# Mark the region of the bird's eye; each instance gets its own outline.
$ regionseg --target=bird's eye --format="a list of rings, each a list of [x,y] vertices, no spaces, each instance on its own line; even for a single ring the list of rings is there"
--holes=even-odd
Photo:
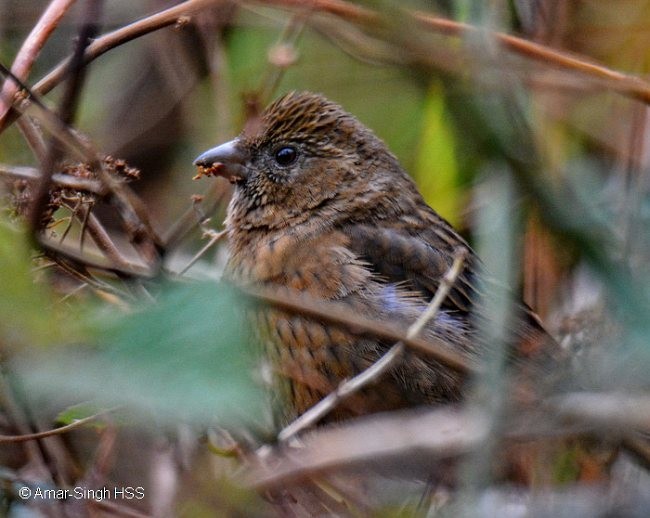
[[[283,146],[276,150],[274,154],[275,161],[281,166],[287,166],[292,164],[296,160],[297,156],[297,152],[295,148],[291,146]]]

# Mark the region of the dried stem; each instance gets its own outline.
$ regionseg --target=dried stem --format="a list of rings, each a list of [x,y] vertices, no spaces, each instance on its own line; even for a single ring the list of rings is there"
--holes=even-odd
[[[508,34],[486,32],[510,51],[550,66],[578,73],[582,76],[606,82],[611,89],[619,93],[646,103],[650,103],[650,84],[640,78],[613,70],[589,60]],[[84,55],[84,63],[88,63],[111,49],[151,32],[177,23],[180,18],[188,16],[196,12],[220,4],[219,0],[190,0],[179,5],[145,18],[98,38],[88,46]],[[299,9],[303,12],[318,12],[331,14],[351,22],[365,26],[372,26],[383,22],[378,12],[339,0],[257,0],[257,4]],[[471,32],[485,33],[485,29],[419,12],[411,12],[412,16],[426,29],[442,34],[453,36],[462,36]],[[45,77],[34,86],[34,91],[42,95],[48,92],[62,81],[69,66],[69,59],[57,66]]]
[[[290,290],[272,290],[259,288],[242,288],[242,293],[251,298],[290,312],[316,318],[321,321],[345,327],[349,332],[376,337],[389,341],[402,341],[408,347],[425,354],[451,369],[464,375],[479,373],[481,368],[475,361],[451,349],[441,340],[429,337],[425,340],[420,338],[407,338],[406,333],[400,331],[401,325],[389,322],[382,322],[364,317],[360,315],[351,315],[347,308],[339,304],[314,298],[303,293]]]
[[[87,8],[84,21],[79,31],[74,53],[71,58],[71,74],[68,79],[65,90],[60,102],[58,117],[68,127],[74,119],[85,75],[84,65],[82,60],[85,49],[98,30],[97,21],[101,0],[88,0]],[[33,194],[27,219],[31,233],[36,241],[38,236],[45,225],[42,216],[49,202],[53,174],[62,154],[53,136],[49,143],[42,167],[42,174]]]
[[[0,71],[17,82],[32,101],[28,107],[20,106],[13,106],[22,113],[33,113],[39,120],[41,124],[52,136],[69,150],[75,154],[92,169],[96,171],[101,181],[106,186],[106,190],[114,195],[113,199],[117,206],[126,228],[133,242],[145,248],[147,262],[151,264],[152,269],[157,265],[158,257],[158,250],[161,245],[160,240],[149,221],[148,214],[140,199],[126,186],[109,172],[98,154],[87,140],[81,138],[55,114],[48,109],[23,83],[0,64]],[[40,246],[44,244],[39,241]]]
[[[0,435],[0,444],[5,443],[15,443],[36,440],[63,434],[83,426],[88,423],[96,420],[100,417],[116,409],[110,409],[78,420],[74,422],[54,429],[41,432],[10,436],[6,435]]]
[[[343,467],[352,469],[369,463],[398,461],[401,471],[411,462],[415,468],[423,463],[430,469],[431,459],[452,458],[466,453],[479,446],[487,434],[487,427],[483,416],[478,413],[445,408],[424,411],[411,410],[362,418],[308,435],[302,439],[303,443],[299,449],[284,447],[276,448],[257,455],[254,463],[246,475],[246,483],[257,489],[268,489],[276,487],[286,487],[292,483]]]
[[[178,20],[189,16],[203,9],[220,4],[222,0],[189,0],[185,2],[135,22],[96,39],[93,43],[89,45],[84,54],[84,63],[88,63],[110,50],[144,35],[162,28],[177,24]],[[70,65],[70,60],[68,59],[61,63],[46,76],[34,86],[34,90],[42,95],[48,92],[62,81]]]
[[[11,68],[12,73],[25,82],[36,59],[45,43],[57,26],[62,18],[76,0],[52,0],[26,39],[18,52]],[[0,96],[0,134],[4,129],[7,115],[10,110],[14,96],[19,92],[19,86],[9,80],[4,83]]]
[[[190,232],[196,227],[201,225],[201,221],[196,220],[198,202],[195,200],[191,206],[179,217],[163,235],[163,243],[167,249],[175,247]],[[202,212],[207,217],[215,211],[220,204],[224,201],[227,191],[219,182],[214,182],[210,189],[201,199],[213,198],[208,208]]]
[[[182,269],[178,275],[184,275],[202,256],[220,240],[227,235],[227,230],[223,230],[218,232],[213,231],[207,234],[212,237],[207,244],[202,247]]]
[[[488,31],[484,28],[437,17],[421,11],[407,11],[423,28],[440,34],[460,37],[473,33],[480,33],[493,38],[505,48],[519,55],[550,66],[570,71],[606,84],[611,89],[625,96],[650,104],[650,83],[640,78],[613,70],[586,58],[558,50],[508,34]],[[340,0],[313,0],[306,2],[302,0],[258,0],[254,3],[327,13],[337,16],[353,23],[369,26],[375,26],[386,22],[378,12]]]
[[[67,188],[78,191],[94,193],[102,196],[106,194],[107,190],[100,181],[84,178],[77,177],[63,173],[55,173],[52,178],[53,183],[56,187]],[[40,180],[41,174],[37,168],[18,166],[11,166],[0,163],[0,176],[4,176],[32,182]]]
[[[131,265],[115,244],[106,230],[99,220],[92,212],[90,208],[81,222],[84,227],[88,232],[99,249],[113,264],[121,268],[127,268]]]
[[[405,346],[403,341],[398,341],[377,361],[367,369],[354,377],[341,383],[336,390],[328,395],[282,430],[278,436],[278,440],[285,441],[316,423],[339,405],[341,401],[373,382],[386,373],[403,354]],[[462,271],[467,253],[467,249],[460,249],[456,254],[452,265],[443,277],[433,298],[426,309],[408,329],[406,333],[406,339],[413,339],[417,337],[428,323],[435,318],[441,306],[459,275]]]

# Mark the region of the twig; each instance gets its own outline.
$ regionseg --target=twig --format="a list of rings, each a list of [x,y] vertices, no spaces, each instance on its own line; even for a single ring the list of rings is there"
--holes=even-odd
[[[128,268],[130,264],[115,244],[99,220],[92,212],[90,207],[87,212],[82,223],[85,222],[89,234],[101,252],[118,267],[123,268]]]
[[[52,178],[53,183],[58,187],[67,188],[78,191],[83,191],[97,194],[101,196],[105,195],[107,191],[100,181],[86,178],[81,178],[63,173],[55,173]],[[0,176],[5,176],[32,182],[40,179],[41,175],[40,171],[36,168],[20,166],[11,166],[4,164],[0,164]]]
[[[398,341],[377,361],[364,371],[352,378],[343,382],[332,392],[282,430],[278,435],[278,441],[286,441],[308,427],[313,425],[330,412],[343,400],[377,379],[390,369],[397,360],[402,356],[405,346],[403,341]],[[458,276],[462,271],[467,253],[467,249],[462,248],[456,254],[452,265],[442,278],[433,298],[425,310],[409,328],[406,333],[406,339],[410,340],[418,336],[427,324],[434,319]]]
[[[242,294],[250,298],[290,312],[316,318],[321,321],[345,327],[349,331],[353,333],[372,336],[390,341],[403,341],[408,347],[425,354],[455,371],[465,375],[479,373],[482,369],[475,361],[451,349],[441,340],[427,336],[427,340],[416,337],[408,339],[404,332],[400,331],[401,326],[395,323],[387,322],[382,322],[359,315],[351,315],[347,308],[339,303],[325,301],[315,298],[303,293],[285,289],[285,290],[247,287],[240,289]]]
[[[464,454],[479,446],[487,433],[487,428],[484,417],[479,412],[459,411],[448,407],[425,411],[411,410],[375,415],[357,419],[339,426],[321,430],[302,438],[303,443],[299,449],[285,447],[275,448],[260,458],[245,475],[245,483],[257,489],[268,489],[276,487],[285,487],[294,482],[343,467],[351,469],[384,460],[390,466],[391,460],[399,462],[401,474],[408,464],[412,464],[416,471],[423,468],[430,473],[432,459],[451,458]]]
[[[59,267],[63,271],[78,281],[83,283],[95,291],[97,295],[104,294],[110,294],[124,307],[128,307],[126,300],[131,298],[127,292],[114,287],[94,277],[87,273],[82,272],[72,266],[62,259],[56,258],[51,258],[54,264]]]
[[[61,266],[60,261],[69,263],[69,268],[73,270],[91,268],[111,273],[122,278],[151,278],[154,274],[154,272],[135,263],[129,262],[127,267],[122,268],[114,264],[103,263],[100,257],[89,257],[88,254],[83,255],[78,253],[70,248],[57,245],[46,239],[42,239],[39,243],[39,245],[45,255]]]
[[[280,63],[269,58],[267,69],[264,74],[258,89],[259,97],[263,106],[270,102],[275,91],[287,69],[294,63],[290,62]],[[272,49],[288,52],[295,51],[295,45],[302,33],[304,29],[306,21],[306,14],[300,12],[293,15],[286,24],[278,40],[272,48]]]
[[[25,82],[40,51],[49,37],[56,28],[62,18],[76,0],[52,0],[32,30],[23,43],[14,60],[11,69],[14,75]],[[4,128],[7,114],[9,113],[14,95],[19,91],[18,85],[11,81],[5,81],[0,96],[0,134]]]
[[[27,419],[23,410],[17,403],[14,396],[12,388],[4,373],[0,372],[0,401],[4,410],[8,415],[16,429],[24,435],[29,435],[30,428]],[[24,446],[26,455],[34,466],[37,466],[44,476],[52,477],[43,457],[43,453],[36,444],[29,443]]]
[[[82,426],[102,416],[115,410],[115,407],[84,418],[77,420],[72,423],[53,429],[42,432],[10,436],[6,435],[0,435],[0,444],[9,443],[17,443],[41,439],[65,433]]]
[[[18,83],[32,102],[27,108],[13,105],[22,114],[35,111],[43,127],[57,140],[75,154],[92,169],[96,171],[100,179],[106,187],[106,191],[113,194],[113,200],[117,206],[121,217],[134,245],[141,248],[145,247],[146,259],[153,269],[158,265],[159,257],[157,253],[161,245],[159,238],[153,229],[144,206],[139,198],[108,171],[103,161],[88,141],[81,138],[55,114],[48,109],[25,85],[0,63],[0,73],[10,77]],[[44,246],[40,239],[39,245]]]
[[[186,266],[182,268],[178,275],[182,276],[213,246],[227,234],[227,230],[223,230],[219,232],[211,232],[207,234],[211,236],[210,241],[199,250],[187,264]]]
[[[88,46],[84,54],[84,63],[87,64],[111,49],[154,31],[176,24],[178,20],[201,10],[218,4],[221,0],[190,0],[135,22],[98,38]],[[70,65],[69,58],[54,68],[51,72],[34,86],[34,91],[42,95],[48,92],[62,81]]]
[[[166,248],[170,249],[176,246],[188,233],[202,223],[196,219],[197,209],[197,203],[195,199],[192,205],[179,217],[163,235],[163,242]],[[223,202],[227,191],[220,182],[213,182],[207,193],[201,197],[204,199],[210,197],[214,197],[207,209],[202,213],[207,216],[214,212],[219,204]]]
[[[613,90],[628,97],[650,104],[650,83],[638,77],[616,71],[580,56],[561,51],[505,33],[491,32],[483,28],[442,18],[420,11],[406,11],[425,29],[444,35],[463,36],[472,33],[481,33],[493,38],[505,48],[517,54],[553,67],[571,71],[598,81],[604,81]],[[376,26],[384,21],[378,12],[340,0],[255,0],[256,4],[272,5],[289,8],[308,9],[314,12],[322,12],[331,14],[355,23],[367,26]]]
[[[85,75],[83,60],[84,51],[98,30],[97,19],[99,15],[100,0],[88,0],[87,7],[71,60],[70,75],[60,103],[58,116],[64,125],[69,126],[74,119]],[[38,236],[43,229],[44,223],[42,216],[48,205],[52,183],[52,177],[55,172],[55,168],[62,154],[53,136],[50,140],[42,167],[42,175],[33,193],[27,217],[29,228],[35,242],[38,242]]]

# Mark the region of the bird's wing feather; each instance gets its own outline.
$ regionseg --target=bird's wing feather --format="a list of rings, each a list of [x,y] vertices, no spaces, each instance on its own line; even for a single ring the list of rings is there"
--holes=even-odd
[[[366,262],[373,271],[388,282],[403,284],[409,289],[429,300],[433,297],[443,277],[453,263],[455,248],[465,248],[468,252],[465,264],[442,306],[446,311],[467,315],[479,298],[479,279],[480,261],[463,240],[449,227],[441,228],[450,232],[442,233],[438,224],[428,234],[426,229],[419,229],[418,235],[413,235],[398,227],[375,226],[354,224],[344,229],[350,240],[349,247],[359,258]],[[514,302],[517,316],[512,322],[511,329],[515,356],[531,357],[539,353],[551,339],[543,328],[536,314],[524,303]],[[507,289],[482,276],[481,285],[487,292],[488,301],[500,291]],[[482,311],[474,312],[474,318],[479,321],[483,318]]]
[[[351,225],[343,230],[350,238],[350,248],[380,276],[392,283],[401,283],[427,300],[433,297],[443,276],[451,266],[454,258],[453,250],[443,250],[424,240],[419,236],[414,236],[398,228],[363,225]],[[465,243],[459,238],[457,246],[469,250],[468,259],[442,307],[451,311],[466,313],[470,311],[476,290],[474,283],[473,265],[476,259]]]

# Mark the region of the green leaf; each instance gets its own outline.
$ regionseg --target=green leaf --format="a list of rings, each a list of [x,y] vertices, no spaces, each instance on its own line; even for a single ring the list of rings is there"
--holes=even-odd
[[[30,270],[33,266],[25,233],[0,217],[0,344],[16,347],[54,342],[60,338],[61,331],[52,308],[52,299],[43,286],[36,283]]]
[[[206,282],[199,284],[169,286],[161,295],[157,303],[130,315],[112,319],[99,329],[96,348],[65,348],[23,363],[19,367],[27,387],[42,397],[66,401],[93,400],[100,405],[128,407],[144,422],[175,423],[182,419],[205,425],[216,419],[223,424],[259,419],[263,399],[260,388],[253,380],[253,356],[244,333],[243,308],[235,291],[225,285]]]
[[[80,404],[69,406],[58,414],[55,419],[55,422],[61,425],[69,425],[86,418],[91,417],[106,410],[106,409],[87,403],[80,403]],[[86,425],[96,428],[104,428],[105,424],[101,420],[97,419],[90,422]]]
[[[455,154],[455,139],[446,114],[444,91],[441,84],[433,83],[424,102],[421,135],[414,176],[427,203],[451,223],[458,224],[460,217],[460,207],[461,203],[458,177],[459,171]]]

